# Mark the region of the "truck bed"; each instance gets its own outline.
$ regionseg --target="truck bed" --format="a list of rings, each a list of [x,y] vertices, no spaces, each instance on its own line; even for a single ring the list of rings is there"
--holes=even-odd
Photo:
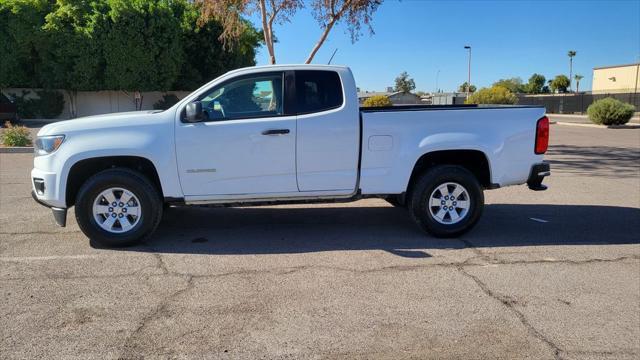
[[[362,143],[361,179],[360,186],[363,194],[387,193],[391,194],[403,192],[407,187],[412,168],[422,154],[448,150],[477,151],[483,153],[490,167],[491,186],[505,186],[526,183],[532,163],[542,162],[542,156],[534,153],[535,138],[537,121],[544,116],[545,110],[542,106],[533,106],[421,105],[382,107],[361,109]]]
[[[544,106],[534,105],[489,105],[467,104],[439,105],[432,105],[411,104],[407,105],[386,106],[368,107],[359,107],[360,111],[368,113],[375,112],[387,112],[410,111],[444,110],[475,109],[503,109],[526,108],[544,108]]]

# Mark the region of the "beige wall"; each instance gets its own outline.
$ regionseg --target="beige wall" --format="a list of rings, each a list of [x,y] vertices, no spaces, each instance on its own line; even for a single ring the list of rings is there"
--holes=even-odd
[[[592,93],[615,92],[629,92],[633,93],[636,89],[640,90],[640,77],[638,73],[639,63],[625,66],[593,69]],[[615,77],[615,81],[611,80]]]
[[[127,93],[120,91],[82,91],[77,93],[77,114],[79,117],[117,112],[135,111],[134,95],[133,92]],[[142,92],[143,99],[142,102],[142,110],[149,110],[153,109],[153,104],[162,98],[163,92]],[[9,94],[13,93],[18,95],[22,95],[22,90],[30,90],[31,92],[27,97],[36,97],[35,91],[32,89],[8,88],[10,89],[3,89],[3,93]],[[65,102],[65,107],[58,119],[69,119],[69,100],[66,92],[60,91],[64,94]],[[176,95],[180,99],[184,98],[190,92],[182,91],[171,91],[167,93]]]
[[[421,104],[421,102],[420,97],[414,94],[410,93],[400,93],[389,96],[389,98],[394,105],[405,104]]]

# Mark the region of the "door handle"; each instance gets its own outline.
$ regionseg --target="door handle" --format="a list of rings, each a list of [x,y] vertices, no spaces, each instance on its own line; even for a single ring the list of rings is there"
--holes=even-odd
[[[282,135],[290,133],[290,130],[288,129],[273,129],[269,130],[264,130],[262,133],[262,135]]]

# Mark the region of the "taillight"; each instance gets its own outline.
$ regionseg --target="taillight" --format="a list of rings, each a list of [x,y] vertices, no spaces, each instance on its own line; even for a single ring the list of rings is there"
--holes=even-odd
[[[535,154],[543,154],[547,151],[548,147],[549,139],[549,119],[545,116],[537,121],[535,143]]]

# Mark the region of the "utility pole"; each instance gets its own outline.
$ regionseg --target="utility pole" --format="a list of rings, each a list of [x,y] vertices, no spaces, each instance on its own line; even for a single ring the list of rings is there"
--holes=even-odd
[[[569,92],[572,92],[572,85],[573,81],[572,76],[572,63],[573,57],[577,55],[576,51],[572,50],[568,51],[568,56],[570,59],[570,65],[569,84]]]
[[[640,74],[640,59],[636,67],[636,77],[635,81],[634,98],[634,104],[632,105],[636,106],[636,109],[638,109],[638,98],[637,100],[638,92],[638,81]]]
[[[467,100],[469,98],[471,82],[471,46],[467,45],[463,47],[468,50],[468,78],[466,90],[466,96]]]

